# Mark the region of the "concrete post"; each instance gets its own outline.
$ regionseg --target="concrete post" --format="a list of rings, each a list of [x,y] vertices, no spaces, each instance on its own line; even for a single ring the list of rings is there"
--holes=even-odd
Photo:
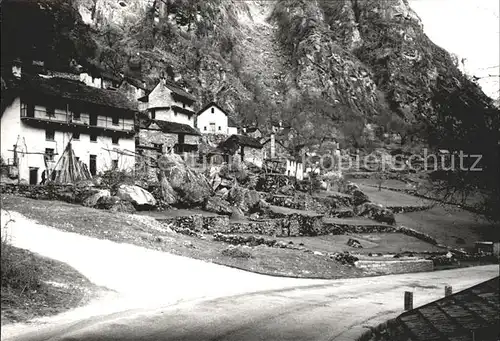
[[[413,308],[413,292],[410,292],[406,291],[404,297],[404,309],[405,311],[412,310]]]

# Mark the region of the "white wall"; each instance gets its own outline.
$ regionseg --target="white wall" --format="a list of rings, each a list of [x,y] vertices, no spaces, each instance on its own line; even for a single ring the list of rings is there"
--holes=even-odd
[[[189,116],[181,113],[175,112],[171,109],[161,108],[163,109],[154,109],[155,111],[155,119],[172,122],[175,122],[185,124],[194,127],[194,116],[196,115]]]
[[[5,160],[14,158],[13,145],[18,141],[19,171],[20,178],[29,181],[29,171],[30,167],[38,168],[38,182],[41,182],[41,173],[45,170],[44,155],[46,148],[54,149],[54,153],[59,154],[54,157],[54,162],[49,163],[49,168],[55,167],[57,161],[72,136],[73,133],[58,131],[55,125],[54,141],[46,140],[45,129],[32,127],[20,121],[20,101],[18,97],[4,112],[1,119],[1,155]],[[112,138],[107,136],[98,136],[97,142],[91,142],[88,134],[80,133],[80,140],[73,140],[72,145],[76,156],[89,167],[90,155],[96,155],[98,173],[112,167],[112,160],[118,160],[118,167],[122,169],[133,170],[135,162],[135,140],[133,136],[120,138],[117,145],[112,144]],[[115,151],[124,152],[128,151],[129,157]],[[32,154],[25,154],[20,152],[28,152]]]
[[[175,101],[172,95],[172,92],[161,80],[158,84],[149,95],[148,108],[151,112],[151,109],[155,109],[155,118],[159,120],[181,123],[189,125],[194,128],[194,111],[193,104],[191,105],[184,104],[181,102]],[[173,106],[171,105],[176,105],[182,108],[193,111],[193,115],[190,117],[184,114],[178,113],[177,114],[171,109],[166,110],[165,108]]]
[[[287,160],[286,163],[286,174],[290,176],[294,177],[299,180],[303,180],[304,176],[303,171],[303,166],[301,162],[297,162],[292,160]]]
[[[233,127],[228,128],[228,118],[226,114],[221,110],[215,106],[210,106],[204,111],[199,114],[197,118],[197,127],[202,134],[229,134],[227,135],[237,134],[237,128]],[[210,130],[210,123],[215,123],[215,132]],[[212,109],[215,111],[212,113]]]

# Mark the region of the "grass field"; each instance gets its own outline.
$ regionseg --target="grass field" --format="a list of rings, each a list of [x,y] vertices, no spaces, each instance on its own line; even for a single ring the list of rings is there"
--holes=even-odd
[[[3,241],[2,247],[1,325],[27,321],[35,317],[54,315],[87,303],[92,298],[97,296],[103,289],[97,287],[91,283],[77,271],[63,263],[39,256],[28,251],[14,247]]]
[[[2,209],[16,211],[42,224],[54,227],[65,231],[77,233],[96,238],[131,244],[224,265],[264,274],[279,276],[318,278],[345,278],[366,276],[370,274],[353,267],[343,265],[326,257],[321,257],[299,250],[264,247],[256,247],[248,250],[251,254],[252,258],[241,258],[224,255],[222,251],[228,248],[228,244],[213,241],[211,236],[207,234],[206,239],[202,239],[169,232],[153,218],[142,216],[109,212],[66,203],[41,200],[36,200],[10,195],[2,195]]]
[[[277,238],[286,242],[291,241],[295,244],[303,243],[305,247],[312,250],[332,253],[337,252],[349,251],[355,253],[363,254],[374,253],[399,253],[407,251],[415,253],[424,252],[440,252],[445,251],[441,248],[437,247],[413,237],[398,233],[379,233],[375,234],[361,234],[339,235],[332,235],[312,237],[299,237]],[[358,240],[364,248],[354,248],[347,245],[347,242],[350,238]]]
[[[432,204],[432,201],[424,199],[400,192],[396,192],[391,190],[385,189],[378,190],[378,188],[372,187],[362,183],[358,183],[360,190],[366,194],[372,202],[383,205],[387,207],[392,207],[399,206],[397,207],[410,206],[427,206]]]
[[[473,247],[475,241],[486,240],[499,240],[500,227],[468,211],[448,205],[438,205],[430,209],[424,211],[400,214],[396,214],[396,221],[400,224],[428,234],[435,238],[440,242],[446,245],[456,247],[465,247],[469,249]],[[464,239],[465,244],[457,243],[458,238]]]

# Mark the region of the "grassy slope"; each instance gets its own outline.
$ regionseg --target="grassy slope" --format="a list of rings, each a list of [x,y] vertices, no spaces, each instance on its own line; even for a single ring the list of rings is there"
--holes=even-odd
[[[457,247],[465,247],[469,248],[473,247],[475,241],[486,240],[498,240],[498,227],[473,213],[465,210],[450,206],[439,205],[425,211],[408,213],[396,215],[396,221],[400,224],[427,233],[446,245]],[[458,237],[465,240],[465,244],[456,243]]]
[[[342,265],[335,261],[298,250],[258,247],[249,250],[253,257],[248,259],[231,257],[222,255],[222,250],[228,248],[227,244],[212,241],[210,236],[204,239],[177,234],[164,230],[154,219],[119,213],[113,213],[60,202],[55,205],[53,201],[36,200],[8,195],[3,195],[2,200],[3,209],[16,211],[42,224],[51,226],[66,231],[78,233],[96,238],[128,243],[152,249],[168,252],[175,254],[270,275],[315,278],[336,278],[359,277],[368,274],[356,268]]]
[[[10,263],[24,264],[28,266],[23,269],[30,272],[30,276],[35,277],[40,282],[35,289],[13,288],[7,285],[2,285],[1,306],[1,321],[2,325],[10,323],[27,321],[35,317],[54,315],[84,304],[97,295],[100,290],[74,269],[63,263],[34,254],[26,250],[15,248],[2,242],[2,257],[8,258]],[[2,278],[7,265],[8,261],[2,259]],[[17,276],[26,276],[24,273]]]

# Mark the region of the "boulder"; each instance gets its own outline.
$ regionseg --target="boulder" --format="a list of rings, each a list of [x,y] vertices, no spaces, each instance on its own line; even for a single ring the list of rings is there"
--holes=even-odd
[[[127,185],[123,184],[118,187],[117,193],[117,197],[123,200],[132,203],[136,207],[153,207],[157,204],[156,200],[151,193],[144,189],[138,186],[132,185]]]
[[[244,213],[252,212],[259,209],[260,197],[259,193],[257,191],[244,188],[240,186],[234,186],[229,190],[228,197],[228,201],[235,206],[241,209]]]
[[[213,196],[213,189],[204,175],[199,173],[188,167],[184,161],[179,155],[173,154],[163,154],[158,161],[160,169],[160,175],[163,194],[166,196],[165,200],[171,204],[175,204],[189,207],[203,205],[208,197]]]
[[[209,197],[205,203],[204,209],[207,211],[219,214],[226,215],[232,215],[233,211],[231,205],[227,201],[223,199],[218,196],[212,196],[214,197]]]
[[[241,221],[239,220],[244,220],[246,219],[243,213],[240,208],[235,207],[231,207],[232,209],[232,213],[230,219],[232,220]]]
[[[104,196],[99,198],[95,206],[96,208],[109,210],[113,212],[122,212],[131,213],[135,211],[134,206],[130,202],[122,200],[116,196]]]
[[[112,195],[111,194],[108,189],[101,189],[97,191],[98,192],[91,195],[91,196],[83,200],[83,206],[92,207],[94,207],[96,205],[100,198],[105,197],[109,197]]]
[[[347,242],[347,245],[351,247],[358,248],[363,248],[363,247],[359,241],[355,239],[350,238]]]
[[[373,203],[365,203],[354,208],[354,213],[358,216],[364,216],[379,222],[387,223],[392,225],[395,224],[395,218],[394,214],[391,210],[387,209],[380,205]]]

